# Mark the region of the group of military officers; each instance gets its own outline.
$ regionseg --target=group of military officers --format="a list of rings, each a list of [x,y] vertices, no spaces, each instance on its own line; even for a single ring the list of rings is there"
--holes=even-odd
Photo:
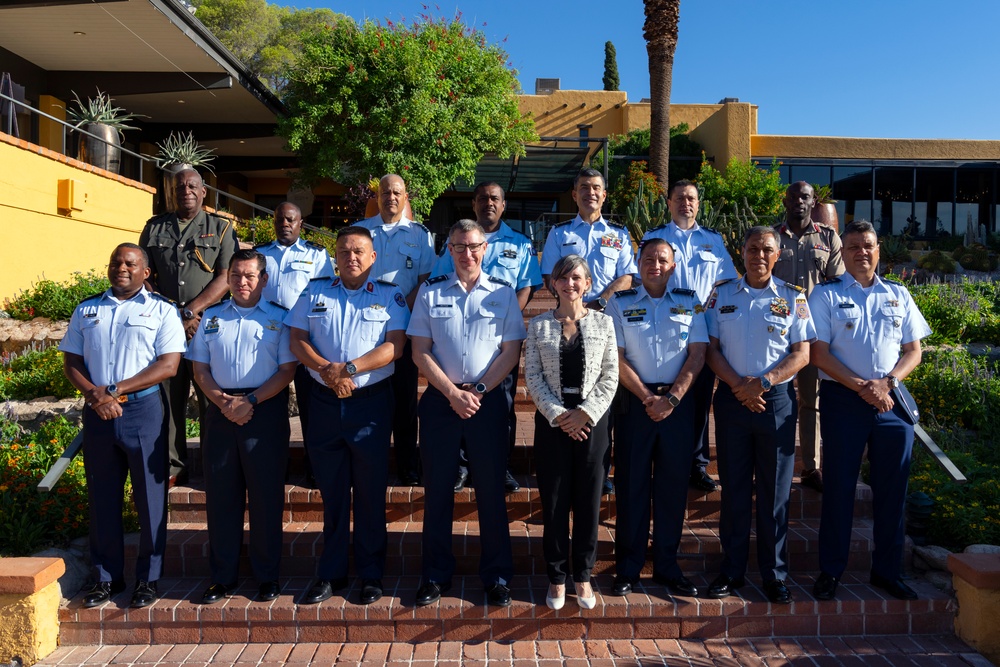
[[[522,310],[559,258],[573,254],[585,258],[594,278],[586,302],[614,318],[621,387],[612,420],[617,491],[615,595],[631,593],[645,562],[652,508],[654,580],[680,595],[700,594],[676,563],[689,486],[708,492],[718,488],[706,471],[708,414],[715,384],[716,441],[722,496],[723,567],[704,594],[723,598],[743,585],[749,552],[752,495],[756,487],[758,562],[766,595],[774,603],[788,603],[786,535],[797,413],[803,452],[802,483],[824,493],[816,598],[832,599],[847,562],[856,479],[865,448],[871,461],[876,527],[871,583],[902,599],[916,595],[901,579],[902,513],[914,427],[893,392],[920,360],[920,339],[931,333],[903,286],[877,277],[878,241],[870,223],[851,222],[841,240],[833,229],[809,221],[816,196],[806,182],[788,186],[783,225],[749,229],[741,250],[747,273],[739,277],[719,234],[697,224],[698,194],[695,184],[681,180],[669,190],[670,223],[646,233],[636,260],[629,232],[601,215],[607,192],[600,171],[581,171],[572,189],[579,215],[549,231],[540,267],[529,240],[503,223],[504,191],[495,183],[480,184],[472,194],[476,221],[464,220],[450,228],[446,251],[436,259],[430,231],[405,217],[406,187],[400,176],[386,175],[379,184],[379,215],[338,232],[334,262],[323,247],[300,239],[301,211],[286,201],[275,212],[275,242],[240,251],[230,221],[204,212],[205,183],[193,169],[176,174],[177,210],[149,221],[138,244],[120,244],[107,267],[112,288],[79,304],[62,345],[67,376],[86,398],[83,449],[90,491],[91,555],[96,582],[84,595],[83,606],[100,605],[125,588],[121,509],[125,476],[131,473],[142,531],[132,607],[146,607],[156,601],[166,539],[166,490],[185,476],[184,417],[192,378],[199,397],[212,582],[201,598],[206,605],[227,598],[237,585],[245,505],[249,499],[249,556],[261,601],[278,597],[285,468],[289,452],[288,385],[294,380],[309,462],[324,503],[324,547],[314,581],[299,602],[319,603],[347,586],[351,544],[362,605],[381,599],[387,540],[385,501],[391,438],[400,483],[425,485],[422,576],[415,603],[431,604],[449,589],[455,568],[451,525],[455,490],[473,484],[481,528],[480,576],[490,605],[508,606],[514,570],[504,493],[518,488],[507,463],[515,429],[513,404],[524,325]],[[817,417],[826,448],[821,477]],[[418,370],[429,384],[417,405]]]

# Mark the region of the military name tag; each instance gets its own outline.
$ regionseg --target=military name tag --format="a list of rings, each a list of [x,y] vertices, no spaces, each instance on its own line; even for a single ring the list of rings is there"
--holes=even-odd
[[[737,311],[737,305],[728,305],[720,307],[719,311],[722,314],[729,314]]]

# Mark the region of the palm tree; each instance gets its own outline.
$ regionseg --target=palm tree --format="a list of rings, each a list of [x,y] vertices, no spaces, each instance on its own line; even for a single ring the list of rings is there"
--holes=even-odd
[[[651,108],[650,169],[662,185],[668,186],[668,176],[670,145],[670,103],[673,66],[678,37],[680,0],[644,0],[645,21],[643,27],[649,62]]]

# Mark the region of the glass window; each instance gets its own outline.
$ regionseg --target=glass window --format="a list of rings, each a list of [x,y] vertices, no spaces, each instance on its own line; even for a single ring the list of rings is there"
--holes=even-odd
[[[986,169],[961,169],[957,170],[957,182],[955,228],[955,234],[965,234],[968,227],[972,227],[974,233],[979,234],[979,225],[984,225],[987,230],[991,229],[990,210],[993,203],[992,187],[993,183],[993,171]]]
[[[880,236],[899,234],[906,230],[913,213],[913,184],[914,168],[876,167],[875,172],[874,219],[872,223],[878,228]]]
[[[872,168],[863,166],[833,167],[833,198],[839,201],[836,205],[841,226],[856,219],[872,220]]]
[[[804,181],[814,185],[829,185],[831,182],[831,168],[828,166],[805,166],[793,165],[790,170],[790,180],[784,182],[788,183]]]
[[[916,169],[915,209],[908,232],[913,236],[934,237],[940,230],[951,234],[953,225],[952,206],[954,195],[954,168],[921,167]]]

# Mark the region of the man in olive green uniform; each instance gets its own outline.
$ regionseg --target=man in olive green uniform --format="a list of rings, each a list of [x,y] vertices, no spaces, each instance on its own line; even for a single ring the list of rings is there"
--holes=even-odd
[[[227,275],[229,262],[238,245],[232,221],[209,214],[201,209],[207,192],[202,177],[193,168],[177,172],[174,179],[176,211],[151,218],[146,224],[140,236],[139,245],[148,253],[150,273],[149,282],[151,289],[176,302],[188,340],[197,330],[204,310],[218,302],[228,292]],[[177,375],[163,382],[167,396],[170,473],[169,486],[186,479],[186,454],[185,415],[192,377],[191,363],[185,360],[181,363]],[[204,398],[199,391],[199,406],[204,410]]]
[[[780,245],[780,253],[772,274],[789,284],[804,288],[808,297],[817,284],[844,273],[845,268],[842,256],[842,245],[837,229],[811,221],[811,214],[816,202],[814,188],[808,183],[801,181],[788,185],[784,200],[787,220],[775,227]],[[820,462],[818,395],[819,379],[816,367],[810,364],[799,370],[796,381],[798,389],[798,416],[800,447],[802,462],[801,484],[819,492],[823,490]]]

